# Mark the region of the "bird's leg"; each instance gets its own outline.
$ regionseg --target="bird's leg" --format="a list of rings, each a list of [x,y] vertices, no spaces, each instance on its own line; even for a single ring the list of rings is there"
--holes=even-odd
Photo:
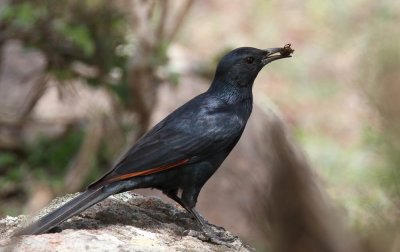
[[[191,214],[198,222],[201,226],[202,227],[207,226],[210,224],[193,208],[188,207],[188,205],[183,202],[181,198],[177,195],[178,190],[164,190],[163,193],[167,195],[170,198],[179,204]]]
[[[163,190],[163,193],[176,202],[180,205],[187,210],[182,201],[178,196],[177,194],[178,190],[176,189],[177,190],[173,189],[175,190]]]
[[[191,236],[196,237],[201,240],[221,245],[225,245],[231,248],[231,244],[237,237],[229,235],[226,235],[226,233],[224,229],[220,232],[216,232],[211,226],[217,227],[208,223],[194,208],[187,209],[195,218],[200,225],[202,230],[200,233],[196,231],[192,230],[187,231],[185,232],[186,234]]]
[[[177,194],[178,190],[177,189],[175,190],[163,190],[163,193],[176,202],[180,205],[186,210],[189,211],[185,206],[182,201],[178,196]],[[179,214],[174,214],[174,217],[180,218],[177,215]],[[180,212],[178,213],[183,213],[181,212]]]
[[[185,230],[184,234],[199,238],[201,240],[209,241],[213,243],[225,245],[229,246],[229,242],[235,241],[236,237],[231,237],[228,239],[222,235],[225,233],[225,229],[223,229],[218,233],[213,230],[210,226],[214,226],[217,230],[222,228],[210,224],[196,211],[194,207],[189,207],[189,205],[195,205],[195,203],[189,204],[187,203],[177,195],[178,190],[163,190],[163,193],[167,195],[167,196],[175,201],[188,211],[196,220],[200,224],[201,232],[193,230]],[[187,197],[186,200],[187,202]]]
[[[220,227],[210,223],[198,213],[195,209],[196,208],[191,208],[193,209],[187,209],[188,212],[192,214],[200,225],[201,225],[202,229],[205,227],[209,227],[211,226],[220,231],[225,232],[226,230],[222,227]]]
[[[228,238],[225,234],[225,229],[217,227],[217,226],[210,224],[195,210],[194,206],[196,201],[195,199],[197,194],[189,195],[189,198],[187,193],[183,199],[178,196],[178,190],[163,190],[164,195],[165,194],[179,204],[191,214],[196,220],[201,227],[201,231],[189,230],[184,230],[184,235],[187,235],[195,237],[201,240],[221,245],[225,245],[229,247],[232,245],[230,243],[234,241],[237,237],[232,236]],[[211,226],[212,226],[220,232],[215,232]]]
[[[209,224],[197,211],[193,208],[189,209],[187,209],[195,218],[201,226],[202,228],[204,227],[208,227],[209,225]]]

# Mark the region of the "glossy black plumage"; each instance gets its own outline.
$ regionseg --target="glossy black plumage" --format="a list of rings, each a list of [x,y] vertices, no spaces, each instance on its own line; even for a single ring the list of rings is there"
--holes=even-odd
[[[18,235],[25,234],[39,234],[45,232],[66,219],[82,211],[110,195],[134,189],[151,187],[159,189],[180,204],[196,218],[205,230],[207,226],[206,221],[194,210],[199,192],[208,179],[212,176],[239,140],[252,110],[252,89],[253,83],[258,73],[265,65],[274,60],[291,56],[282,53],[283,48],[275,48],[263,50],[248,47],[244,47],[232,51],[222,58],[219,64],[213,81],[208,91],[194,98],[176,110],[155,126],[136,143],[107,174],[89,186],[87,190],[76,198],[19,232]]]

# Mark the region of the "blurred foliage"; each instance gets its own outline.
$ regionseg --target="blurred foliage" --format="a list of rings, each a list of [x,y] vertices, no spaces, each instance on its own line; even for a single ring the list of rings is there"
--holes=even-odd
[[[372,243],[380,239],[378,249],[368,251],[396,251],[396,237],[399,233],[400,187],[400,103],[398,97],[400,90],[399,80],[400,56],[399,44],[400,38],[400,31],[398,27],[400,5],[394,1],[384,1],[376,2],[364,0],[344,3],[340,5],[323,1],[315,6],[315,13],[327,14],[320,5],[334,5],[327,16],[319,15],[323,29],[318,25],[312,26],[316,28],[308,37],[307,43],[321,40],[318,46],[324,45],[324,48],[314,48],[317,52],[302,58],[293,69],[288,69],[297,63],[289,64],[285,70],[298,76],[289,92],[288,99],[292,99],[292,103],[301,103],[300,99],[305,99],[311,104],[302,107],[302,118],[295,130],[296,136],[306,150],[315,168],[323,180],[323,184],[344,214],[346,223],[356,234]],[[314,115],[304,115],[304,108]],[[326,111],[319,115],[315,115],[321,111],[325,107]],[[316,1],[308,1],[312,7]],[[333,124],[340,129],[334,129]],[[352,98],[353,103],[347,102]]]
[[[188,9],[184,10],[177,18],[178,22],[171,26],[165,22],[166,14],[171,20],[176,13],[169,10],[170,4],[155,4],[149,13],[143,13],[142,4],[151,5],[151,1],[145,1],[137,5],[125,4],[130,8],[124,9],[119,1],[95,0],[71,0],[63,1],[41,0],[10,0],[1,3],[0,14],[0,46],[9,40],[19,40],[27,50],[33,49],[42,53],[46,61],[45,75],[53,78],[43,78],[55,80],[62,92],[63,86],[77,80],[82,84],[100,88],[110,94],[112,115],[108,115],[115,124],[113,135],[123,135],[124,139],[118,143],[122,145],[129,132],[137,131],[138,125],[130,125],[128,129],[124,128],[125,113],[131,113],[132,100],[135,100],[135,91],[129,88],[128,69],[132,71],[132,59],[139,61],[137,75],[142,71],[151,76],[157,76],[156,70],[160,70],[161,79],[167,79],[174,84],[179,83],[179,74],[167,68],[157,68],[167,63],[168,59],[167,53],[172,39]],[[81,125],[56,136],[36,136],[34,141],[23,139],[24,144],[17,150],[0,152],[0,171],[2,175],[0,189],[15,186],[26,190],[23,184],[26,179],[41,182],[56,192],[64,190],[63,186],[65,174],[72,171],[79,152],[88,130],[85,123],[80,123],[75,117],[74,125]],[[110,152],[108,144],[117,149],[122,147],[117,144],[111,145],[104,135],[100,135],[101,143],[93,158],[88,161],[95,169],[91,169],[86,181],[93,181],[111,166],[111,159],[115,158],[115,150]],[[145,16],[145,30],[137,24],[140,15]],[[155,31],[159,32],[153,46],[149,44],[148,37],[152,37]],[[135,74],[132,80],[143,86]],[[147,49],[147,54],[141,55],[143,49]],[[37,100],[41,99],[41,94],[37,96]],[[64,129],[70,127],[63,124]],[[36,103],[31,101],[33,108]],[[144,34],[139,34],[139,30]]]
[[[55,139],[44,136],[41,137],[25,149],[26,157],[26,161],[37,176],[41,179],[45,180],[48,176],[53,177],[61,177],[63,176],[67,166],[71,163],[71,157],[74,157],[82,142],[83,136],[83,132],[80,130],[70,130],[68,133]]]
[[[2,152],[0,155],[0,191],[3,191],[5,187],[7,187],[9,183],[13,183],[18,182],[21,177],[20,175],[19,160],[18,155],[12,152]]]
[[[92,85],[102,85],[108,87],[123,99],[126,88],[126,64],[128,57],[119,50],[126,42],[127,23],[126,16],[112,1],[102,0],[95,0],[81,1],[77,0],[63,1],[41,0],[12,0],[0,9],[0,43],[9,39],[19,39],[23,41],[25,46],[34,48],[44,53],[47,60],[47,71],[54,76],[61,82],[79,78]],[[85,73],[73,66],[79,61],[91,69]],[[110,74],[118,72],[118,76]]]
[[[381,168],[378,174],[381,184],[390,194],[390,202],[394,204],[399,212],[400,208],[400,120],[400,103],[398,96],[400,89],[399,81],[400,77],[399,71],[400,65],[400,53],[398,41],[400,40],[400,31],[398,28],[398,24],[400,17],[398,10],[385,4],[381,4],[377,13],[371,22],[371,32],[367,39],[368,56],[363,57],[364,61],[362,75],[362,79],[365,84],[363,88],[372,106],[380,116],[380,125],[371,129],[371,133],[366,139],[366,143],[373,148],[382,160],[377,164]],[[386,39],[376,40],[376,36],[381,38],[385,36]]]
[[[59,187],[67,167],[71,163],[71,159],[79,148],[83,136],[82,131],[69,131],[68,133],[55,139],[50,138],[43,136],[33,142],[21,151],[18,158],[12,151],[0,153],[0,165],[4,174],[3,173],[0,179],[0,184],[4,187],[9,186],[8,183],[14,183],[15,185],[23,187],[29,176],[33,176],[36,180],[43,181],[56,187]],[[49,176],[53,179],[48,180]],[[3,189],[0,185],[0,191]]]
[[[89,0],[85,1],[75,0],[63,1],[41,0],[11,0],[1,4],[0,13],[0,46],[6,41],[12,39],[20,40],[26,48],[40,51],[46,59],[46,65],[45,74],[53,77],[61,84],[66,84],[70,81],[80,79],[81,83],[104,88],[115,94],[122,106],[129,97],[127,90],[127,63],[129,55],[123,50],[127,43],[127,36],[129,29],[127,15],[113,1],[101,0]],[[44,135],[37,138],[18,151],[0,151],[0,191],[5,192],[19,191],[24,189],[27,181],[38,181],[48,185],[56,191],[61,190],[64,182],[64,176],[76,157],[82,143],[85,131],[85,127],[75,127],[54,138]],[[110,166],[112,156],[105,152],[105,147],[101,147],[92,163],[93,168],[96,164],[97,171],[101,172]],[[5,199],[9,196],[1,194],[0,199]],[[9,213],[9,209],[0,208],[0,213],[5,210]]]
[[[17,154],[11,151],[4,151],[0,153],[0,191],[4,190],[12,184],[18,187],[24,187],[27,181],[32,179],[49,185],[57,191],[64,188],[62,188],[64,180],[68,167],[72,164],[77,153],[83,141],[84,133],[83,128],[70,128],[68,132],[60,136],[53,138],[43,135],[28,145]],[[92,168],[96,167],[95,172],[87,178],[88,182],[101,175],[105,170],[109,168],[112,161],[112,156],[108,153],[106,144],[102,143],[101,147],[91,164]]]

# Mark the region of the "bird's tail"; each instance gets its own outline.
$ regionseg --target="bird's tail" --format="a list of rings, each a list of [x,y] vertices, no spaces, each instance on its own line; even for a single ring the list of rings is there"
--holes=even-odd
[[[115,190],[104,190],[104,187],[99,187],[101,188],[89,189],[63,205],[38,220],[30,225],[16,232],[13,236],[28,235],[34,235],[41,234],[47,231],[69,218],[81,212],[100,201],[115,193]]]

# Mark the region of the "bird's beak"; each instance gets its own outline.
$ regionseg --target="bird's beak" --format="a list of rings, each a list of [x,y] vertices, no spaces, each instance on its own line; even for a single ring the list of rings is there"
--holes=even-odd
[[[262,60],[263,65],[265,65],[271,62],[279,59],[291,57],[291,54],[294,52],[293,48],[292,50],[289,43],[282,48],[272,48],[264,49],[265,54]]]

